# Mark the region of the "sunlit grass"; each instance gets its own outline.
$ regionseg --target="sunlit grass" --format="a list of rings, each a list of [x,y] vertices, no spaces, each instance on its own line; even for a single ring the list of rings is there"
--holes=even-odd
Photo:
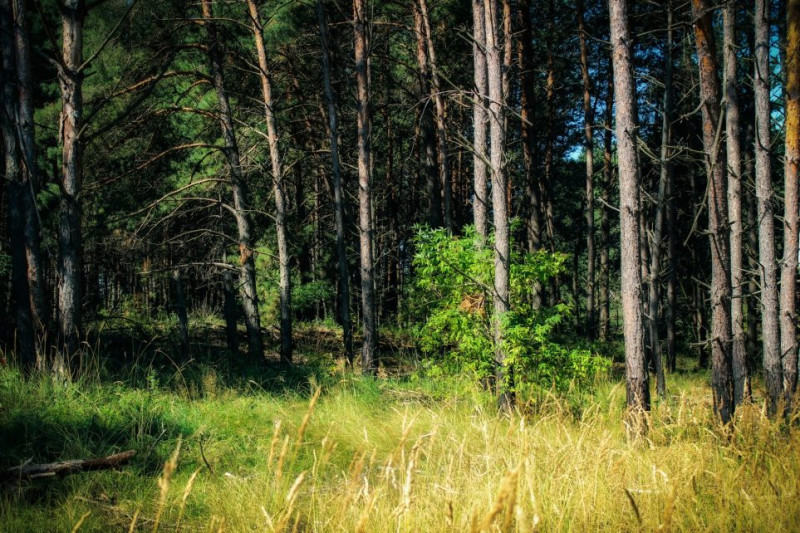
[[[0,373],[0,435],[4,465],[99,455],[134,447],[139,453],[131,465],[118,471],[94,472],[3,487],[0,503],[0,528],[7,531],[80,531],[576,531],[789,531],[800,527],[800,433],[795,425],[769,421],[758,404],[740,409],[733,428],[722,428],[714,422],[704,375],[674,376],[670,381],[670,397],[653,407],[648,435],[632,443],[623,424],[625,386],[608,381],[577,404],[546,395],[516,414],[498,415],[488,394],[462,381],[444,382],[372,380],[342,375],[319,388],[309,383],[302,392],[269,393],[255,386],[225,387],[210,372],[195,390],[135,389],[122,384],[53,386],[46,380],[25,383],[10,369]]]

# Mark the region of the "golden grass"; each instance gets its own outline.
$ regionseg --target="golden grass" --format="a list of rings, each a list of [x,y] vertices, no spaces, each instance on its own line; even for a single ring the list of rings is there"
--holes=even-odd
[[[649,433],[638,441],[629,441],[624,423],[624,387],[606,383],[580,412],[555,397],[547,398],[523,412],[500,416],[488,402],[457,394],[432,401],[424,393],[395,391],[388,382],[377,397],[365,397],[343,385],[314,393],[309,400],[295,397],[244,397],[222,390],[216,397],[187,403],[176,398],[174,407],[204,422],[205,453],[214,467],[213,473],[197,458],[196,436],[186,436],[158,479],[148,478],[139,492],[121,496],[114,510],[105,510],[84,500],[71,500],[55,511],[69,513],[81,531],[127,529],[134,531],[333,531],[386,532],[681,531],[791,531],[800,529],[800,430],[793,424],[770,421],[757,403],[739,410],[733,427],[722,428],[713,420],[707,386],[698,378],[672,382],[673,395],[649,413]]]

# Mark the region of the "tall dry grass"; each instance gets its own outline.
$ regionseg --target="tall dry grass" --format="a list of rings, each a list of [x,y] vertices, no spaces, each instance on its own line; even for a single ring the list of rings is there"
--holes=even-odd
[[[451,531],[791,531],[800,528],[800,432],[795,424],[770,421],[757,404],[740,409],[733,427],[722,428],[712,417],[704,378],[678,378],[671,382],[672,396],[652,409],[647,436],[630,442],[624,424],[624,387],[606,383],[579,408],[555,397],[546,397],[517,414],[499,415],[480,391],[432,394],[408,384],[349,380],[307,396],[250,394],[222,390],[212,397],[192,400],[165,395],[163,409],[199,429],[184,439],[161,473],[143,469],[111,473],[89,489],[92,474],[76,477],[71,491],[53,505],[24,510],[24,503],[7,496],[0,509],[0,523],[19,524],[26,512],[49,513],[71,527],[81,520],[80,530],[183,531],[381,531],[404,532]],[[114,493],[113,506],[98,501],[97,492]]]

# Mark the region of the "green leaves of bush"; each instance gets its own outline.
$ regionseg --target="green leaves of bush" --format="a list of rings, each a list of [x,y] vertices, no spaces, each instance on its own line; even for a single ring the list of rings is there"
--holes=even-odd
[[[468,228],[464,236],[456,237],[441,229],[418,228],[415,243],[414,269],[415,279],[410,300],[415,306],[412,312],[416,319],[415,335],[420,348],[427,356],[426,365],[431,372],[472,372],[480,379],[494,375],[494,343],[492,331],[494,252],[491,240],[484,245],[473,228]],[[517,388],[540,388],[566,390],[573,381],[585,386],[591,383],[598,373],[608,368],[609,361],[578,345],[575,340],[557,342],[558,335],[566,328],[565,319],[570,316],[570,307],[562,302],[550,307],[535,306],[533,292],[537,284],[544,286],[552,278],[564,270],[566,254],[545,252],[525,253],[514,251],[511,258],[511,311],[501,318],[507,364],[514,370]]]

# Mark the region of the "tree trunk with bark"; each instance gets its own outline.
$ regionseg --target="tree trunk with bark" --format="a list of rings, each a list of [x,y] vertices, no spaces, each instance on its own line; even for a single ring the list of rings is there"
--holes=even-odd
[[[452,191],[448,150],[448,143],[446,123],[447,112],[442,92],[439,74],[437,68],[437,62],[427,4],[427,0],[417,0],[419,12],[422,20],[422,28],[430,68],[431,94],[435,108],[438,153],[439,175],[443,199],[444,227],[452,232],[453,228],[452,211]]]
[[[604,145],[604,157],[602,201],[600,228],[600,235],[601,245],[599,261],[600,265],[600,277],[598,305],[599,309],[599,317],[598,330],[600,340],[604,342],[608,340],[610,332],[610,263],[609,259],[610,239],[610,213],[611,191],[613,184],[612,143],[613,129],[612,131],[614,94],[613,70],[609,68],[608,77],[608,85],[606,93],[606,99]]]
[[[221,44],[218,38],[212,12],[211,0],[202,0],[202,11],[208,37],[208,49],[212,81],[219,103],[218,113],[224,140],[224,152],[229,168],[229,179],[234,202],[233,209],[237,225],[240,260],[240,274],[241,294],[248,340],[248,353],[254,360],[260,360],[264,357],[256,283],[256,277],[251,224],[244,187],[244,179],[235,132],[233,116],[224,82],[222,54],[220,48]]]
[[[323,79],[328,111],[331,157],[331,171],[333,175],[334,203],[334,220],[336,235],[336,246],[339,281],[340,311],[340,317],[343,330],[343,343],[345,355],[350,365],[353,365],[353,343],[352,324],[349,305],[350,297],[349,271],[346,246],[344,195],[339,156],[339,147],[338,116],[336,108],[336,100],[331,80],[331,70],[328,33],[328,26],[324,9],[323,0],[317,0],[317,13],[322,51]]]
[[[626,367],[626,383],[627,401],[632,417],[631,431],[636,435],[645,429],[641,424],[641,411],[649,410],[650,402],[647,369],[645,362],[644,329],[641,305],[641,274],[639,266],[639,198],[640,194],[638,180],[639,171],[636,153],[636,131],[635,88],[631,55],[627,0],[609,0],[611,37],[614,77],[614,89],[616,104],[616,129],[620,193],[621,285]]]
[[[433,229],[443,226],[442,194],[441,180],[437,170],[436,139],[436,134],[433,117],[434,110],[431,104],[431,70],[428,56],[424,23],[420,7],[415,3],[413,8],[415,26],[417,59],[419,67],[419,77],[422,106],[420,113],[420,124],[422,132],[422,139],[425,151],[425,166],[426,185],[428,200],[428,223]]]
[[[725,424],[733,417],[735,406],[733,394],[731,346],[732,339],[730,309],[731,288],[730,283],[730,262],[728,228],[727,187],[724,164],[721,158],[721,140],[720,85],[717,76],[717,62],[712,20],[712,9],[706,0],[692,0],[695,20],[695,35],[700,75],[700,90],[706,170],[708,178],[707,190],[709,225],[709,235],[712,265],[711,300],[712,311],[711,336],[712,370],[712,384],[715,412]]]
[[[354,0],[354,49],[357,90],[357,120],[359,195],[359,228],[363,342],[362,349],[362,361],[363,371],[368,374],[375,374],[375,360],[378,338],[373,257],[372,190],[370,144],[369,85],[367,28],[368,22],[366,0]]]
[[[587,262],[586,325],[587,336],[591,341],[595,336],[595,249],[594,226],[595,215],[594,198],[594,142],[593,138],[594,114],[591,98],[591,83],[589,71],[589,63],[584,16],[584,0],[578,0],[577,5],[578,15],[581,69],[583,84],[584,138],[584,144],[586,161],[585,190],[585,213]]]
[[[498,400],[501,410],[514,405],[513,386],[513,375],[507,363],[507,356],[504,344],[504,329],[503,324],[510,309],[510,227],[507,209],[507,200],[506,175],[504,163],[505,150],[504,109],[504,96],[502,92],[501,55],[498,26],[500,12],[497,0],[484,0],[484,7],[486,35],[487,67],[489,89],[490,145],[490,162],[492,181],[492,201],[494,232],[494,299],[493,320],[495,351],[495,372]]]
[[[541,206],[540,195],[541,185],[535,167],[536,131],[534,126],[535,116],[534,102],[535,96],[535,68],[533,54],[533,31],[531,17],[531,0],[522,0],[518,12],[521,30],[521,35],[517,42],[520,70],[521,84],[521,132],[523,156],[526,209],[526,235],[528,252],[533,253],[541,249]],[[543,287],[541,281],[537,280],[533,282],[532,293],[532,304],[535,310],[542,306]]]
[[[488,236],[488,219],[487,150],[487,135],[488,115],[486,107],[486,100],[488,96],[488,84],[486,58],[486,36],[483,0],[472,0],[473,16],[473,63],[474,67],[473,122],[474,135],[473,142],[474,189],[473,209],[474,221],[478,235],[485,241]]]
[[[666,396],[666,388],[662,352],[659,333],[660,319],[660,282],[661,262],[666,204],[666,195],[668,184],[672,177],[670,155],[672,120],[672,83],[673,61],[672,57],[673,37],[673,15],[671,1],[666,5],[667,15],[667,39],[665,45],[666,49],[664,54],[665,66],[660,161],[660,176],[656,204],[655,220],[653,227],[652,246],[648,290],[648,313],[650,317],[650,337],[651,355],[656,374],[656,386],[658,395],[662,398]]]
[[[275,218],[278,250],[280,301],[280,360],[285,366],[292,363],[292,319],[290,262],[287,231],[286,185],[279,144],[279,138],[270,72],[263,39],[263,26],[254,0],[247,0],[257,54],[262,93],[265,110],[265,118],[272,171],[273,193],[275,200]],[[297,190],[303,190],[300,185]]]
[[[744,272],[743,267],[743,225],[741,203],[741,179],[742,165],[740,135],[740,115],[737,84],[737,49],[735,25],[736,13],[735,1],[729,0],[724,8],[724,56],[725,70],[724,97],[726,113],[726,136],[728,180],[728,200],[730,227],[731,281],[731,315],[733,342],[732,351],[734,401],[738,406],[745,398],[747,375],[744,328],[743,299]]]
[[[16,82],[15,49],[13,39],[13,16],[9,0],[0,0],[0,44],[2,48],[2,55],[0,59],[0,87],[2,102],[0,109],[0,134],[2,135],[4,156],[3,176],[7,192],[7,211],[11,264],[11,283],[15,312],[17,353],[24,372],[29,373],[36,367],[37,359],[34,326],[27,272],[28,268],[24,235],[26,226],[25,207],[28,183],[24,176],[21,153],[18,141],[16,118],[18,114],[15,86]]]
[[[67,365],[78,352],[82,335],[82,322],[81,309],[83,276],[81,210],[80,199],[83,177],[82,159],[83,145],[81,134],[83,127],[83,26],[86,14],[86,6],[84,0],[69,0],[60,6],[62,26],[62,50],[57,62],[62,105],[60,130],[62,149],[62,162],[60,187],[59,260],[58,304],[60,351],[53,363],[53,372],[58,373],[66,372]]]
[[[783,385],[779,322],[779,303],[774,224],[774,199],[771,176],[770,91],[770,75],[769,56],[770,52],[769,31],[769,0],[756,0],[755,23],[755,62],[754,73],[755,111],[755,168],[759,239],[759,261],[761,272],[762,331],[763,359],[769,413],[773,415],[777,414],[778,406],[782,399]]]
[[[800,0],[787,0],[786,13],[786,68],[785,99],[786,103],[785,118],[785,138],[784,197],[785,201],[784,226],[784,252],[781,276],[781,355],[783,362],[783,375],[784,391],[787,411],[792,409],[797,385],[798,348],[797,343],[797,311],[798,235],[800,228],[798,214],[800,203],[798,196],[798,181],[800,177]]]
[[[40,189],[41,182],[36,161],[36,148],[34,122],[32,69],[27,8],[25,0],[12,0],[14,19],[14,41],[16,54],[17,128],[22,158],[22,179],[25,189],[24,200],[25,216],[25,227],[24,231],[28,282],[30,293],[32,317],[37,340],[40,341],[46,334],[48,320],[41,254],[40,222],[36,202],[36,195]],[[48,365],[44,345],[37,352],[37,368],[44,371]]]

